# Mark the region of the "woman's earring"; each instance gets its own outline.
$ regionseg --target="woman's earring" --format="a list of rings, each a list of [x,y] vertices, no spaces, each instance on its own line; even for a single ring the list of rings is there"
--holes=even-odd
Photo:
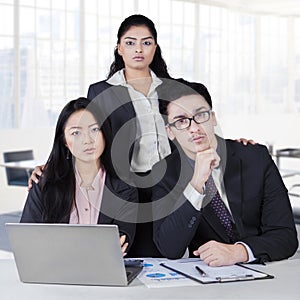
[[[66,159],[69,160],[70,158],[70,150],[68,148],[67,153]]]

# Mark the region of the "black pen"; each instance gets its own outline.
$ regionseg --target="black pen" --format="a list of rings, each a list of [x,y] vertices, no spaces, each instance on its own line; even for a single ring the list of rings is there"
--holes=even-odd
[[[203,277],[207,276],[206,272],[202,270],[199,266],[195,266],[195,268],[201,275]]]

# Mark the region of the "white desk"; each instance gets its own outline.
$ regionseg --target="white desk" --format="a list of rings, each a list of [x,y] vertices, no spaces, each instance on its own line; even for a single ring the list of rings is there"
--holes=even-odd
[[[28,177],[28,179],[31,175],[32,170],[37,166],[41,165],[41,162],[39,162],[35,160],[23,160],[25,161],[20,161],[4,162],[0,162],[0,166],[2,167],[9,168],[13,168],[22,169],[26,170]]]
[[[0,166],[7,168],[11,168],[26,169],[33,169],[40,164],[35,160],[23,160],[25,161],[20,161],[4,162],[0,162]]]
[[[287,148],[283,149],[279,149],[277,150],[275,155],[276,157],[276,163],[278,168],[280,168],[280,159],[285,157],[288,158],[300,158],[300,149],[298,148]]]
[[[187,299],[246,299],[268,299],[277,300],[286,299],[291,300],[300,298],[300,258],[270,263],[266,266],[259,266],[258,268],[275,276],[274,279],[252,281],[204,285],[200,284],[196,286],[169,288],[161,288],[151,289],[146,287],[136,278],[128,287],[110,287],[88,286],[55,285],[33,284],[25,284],[20,282],[13,259],[0,259],[0,293],[1,299],[8,300],[51,300],[75,300],[77,299],[98,300],[122,299],[127,300],[143,299],[144,300],[151,299],[155,300],[166,299],[182,300]]]

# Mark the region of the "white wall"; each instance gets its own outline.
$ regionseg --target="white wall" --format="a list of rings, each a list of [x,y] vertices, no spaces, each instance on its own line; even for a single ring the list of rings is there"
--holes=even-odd
[[[226,117],[218,119],[218,123],[224,137],[233,139],[243,137],[248,139],[252,139],[259,143],[267,145],[268,144],[272,144],[274,149],[273,153],[275,153],[277,149],[290,148],[300,148],[300,116],[296,114],[279,115],[274,114],[272,115],[267,115],[245,116],[238,115],[233,118]],[[300,171],[300,159],[296,158],[280,158],[280,168],[289,171]],[[300,175],[287,177],[283,178],[287,188],[289,189],[294,183],[300,183]],[[297,201],[297,206],[300,206],[299,199],[293,199],[293,201]],[[287,172],[283,172],[285,175]]]
[[[300,148],[300,114],[273,114],[271,115],[259,115],[253,116],[237,115],[231,118],[227,116],[218,119],[218,114],[217,116],[218,122],[225,138],[236,138],[240,137],[251,138],[258,142],[265,144],[266,142],[274,144],[274,148],[284,148],[289,147]]]

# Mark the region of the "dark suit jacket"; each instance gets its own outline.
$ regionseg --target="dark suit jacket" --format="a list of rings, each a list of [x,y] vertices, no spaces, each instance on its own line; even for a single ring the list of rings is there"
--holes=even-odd
[[[106,139],[106,146],[110,148],[108,157],[104,157],[109,163],[108,168],[111,174],[135,186],[138,186],[138,176],[130,171],[130,163],[132,156],[134,142],[136,138],[136,114],[127,88],[122,86],[114,86],[109,84],[105,81],[100,81],[89,86],[87,98],[97,104],[103,114],[101,118],[107,121],[111,129],[111,136]],[[153,226],[152,222],[138,222],[136,225],[136,235],[132,246],[126,257],[157,257],[161,256],[154,243],[152,238],[153,234]],[[146,203],[151,201],[151,191],[148,189],[139,189],[140,202]],[[147,212],[141,205],[138,212],[138,220],[151,219],[151,209]],[[112,154],[110,153],[112,149]]]
[[[130,161],[132,157],[134,142],[136,138],[136,114],[127,88],[122,86],[116,86],[108,84],[106,81],[101,81],[89,86],[87,98],[95,103],[99,107],[100,119],[104,120],[109,123],[111,134],[110,136],[106,136],[106,146],[110,149],[108,155],[105,159],[109,161],[109,166],[108,164],[109,171],[128,182],[131,178],[130,165]]]
[[[129,245],[129,249],[133,242],[135,234],[137,211],[137,200],[138,198],[136,189],[125,184],[121,180],[111,177],[107,172],[106,176],[102,202],[98,219],[98,224],[114,224],[118,225],[120,234],[126,234]],[[21,222],[32,223],[43,223],[43,217],[44,206],[41,199],[41,191],[40,184],[33,183],[33,186],[29,193],[22,213]],[[69,223],[70,214],[61,222],[64,223]],[[120,202],[119,198],[124,199]]]
[[[239,241],[245,242],[251,249],[259,262],[284,259],[293,255],[297,249],[298,245],[297,236],[290,203],[286,189],[277,168],[265,147],[261,145],[244,145],[228,139],[225,144],[224,140],[218,138],[218,143],[222,148],[221,153],[227,153],[222,159],[221,169],[225,170],[224,177],[224,184],[230,207],[235,222],[239,237]],[[224,229],[208,204],[201,211],[196,210],[184,196],[183,191],[192,177],[193,169],[186,156],[182,151],[175,150],[166,160],[157,164],[154,168],[160,168],[160,164],[167,163],[167,170],[165,176],[153,189],[153,199],[156,200],[165,197],[164,201],[153,201],[153,215],[157,221],[154,222],[154,240],[162,255],[171,258],[180,258],[188,246],[192,257],[192,252],[207,241],[214,240],[225,243],[230,243]]]

